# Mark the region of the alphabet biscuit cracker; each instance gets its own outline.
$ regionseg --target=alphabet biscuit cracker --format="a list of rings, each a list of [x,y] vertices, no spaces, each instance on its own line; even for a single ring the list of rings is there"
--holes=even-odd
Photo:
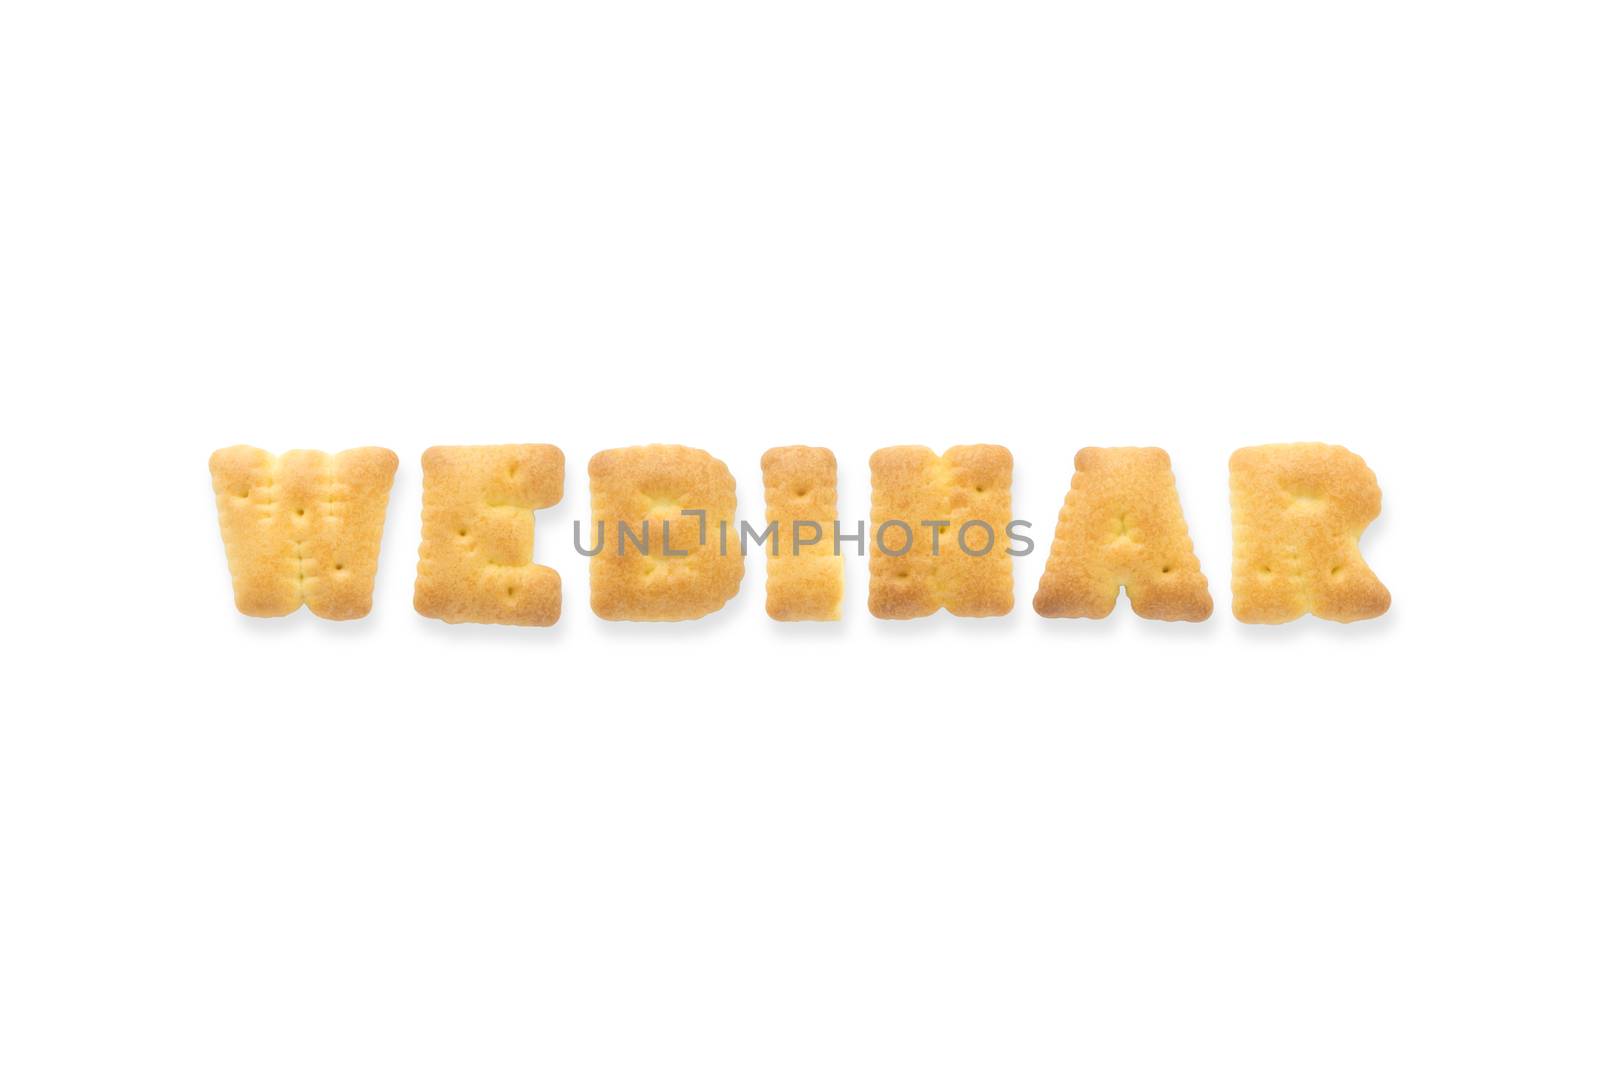
[[[771,618],[781,621],[832,621],[840,618],[843,589],[843,559],[835,550],[833,536],[837,513],[837,474],[834,454],[826,448],[791,446],[768,450],[762,457],[767,523],[778,525],[778,553],[767,560],[766,610]]]
[[[719,609],[737,593],[745,569],[735,525],[735,481],[724,463],[702,450],[674,445],[653,445],[599,451],[589,462],[593,531],[601,548],[590,560],[591,610],[607,620],[672,621],[695,619]]]
[[[1380,615],[1388,609],[1391,595],[1361,557],[1358,544],[1362,532],[1380,512],[1381,495],[1375,476],[1360,457],[1342,447],[1317,443],[1252,446],[1235,451],[1230,460],[1230,485],[1234,533],[1233,612],[1240,621],[1250,623],[1283,623],[1307,614],[1347,623]]]
[[[370,446],[332,454],[302,449],[277,455],[244,445],[217,450],[209,461],[237,609],[245,615],[263,617],[286,616],[305,604],[316,616],[337,620],[357,619],[369,614],[389,491],[398,463],[394,452]]]
[[[559,619],[562,586],[557,571],[533,562],[535,525],[533,511],[558,504],[564,492],[564,456],[560,449],[546,443],[490,446],[433,446],[423,453],[422,535],[413,603],[418,614],[452,623],[470,622],[549,627]]]
[[[990,616],[1007,614],[1013,606],[1011,558],[1006,552],[1012,466],[1011,452],[999,445],[952,446],[942,457],[922,446],[898,446],[878,450],[871,458],[873,496],[869,610],[880,619],[908,619],[929,615],[942,608],[957,616]]]
[[[1075,471],[1059,517],[1046,568],[1034,600],[1035,611],[1045,617],[1104,618],[1114,609],[1120,587],[1125,587],[1134,612],[1142,617],[1172,621],[1202,621],[1210,616],[1213,603],[1187,531],[1168,454],[1160,448],[1082,448],[1075,457]]]

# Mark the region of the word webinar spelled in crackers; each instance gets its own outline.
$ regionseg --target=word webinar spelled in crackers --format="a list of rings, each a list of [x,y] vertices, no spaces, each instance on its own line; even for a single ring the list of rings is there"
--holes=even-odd
[[[680,623],[718,612],[740,592],[749,555],[765,556],[767,615],[776,622],[838,622],[847,610],[843,555],[870,556],[866,609],[878,619],[1006,616],[1014,605],[1012,559],[1034,552],[1033,523],[1011,514],[1012,453],[1001,445],[893,446],[871,454],[871,520],[839,518],[836,456],[824,446],[776,446],[762,455],[764,525],[737,518],[737,485],[726,463],[700,448],[657,444],[604,450],[589,460],[590,528],[574,523],[572,549],[589,560],[589,608],[602,620]],[[370,612],[388,500],[399,458],[387,448],[271,453],[239,444],[213,453],[210,468],[236,609],[247,616],[278,618],[302,608],[328,620],[360,619]],[[1241,447],[1229,460],[1233,545],[1231,611],[1240,623],[1281,624],[1309,615],[1348,624],[1388,611],[1390,593],[1361,554],[1358,541],[1382,508],[1377,478],[1361,457],[1340,445],[1297,443]],[[549,627],[560,620],[564,597],[559,572],[535,560],[538,511],[560,504],[565,492],[566,456],[552,444],[435,446],[422,453],[422,521],[414,593],[415,611],[443,622]],[[1078,451],[1032,604],[1040,617],[1098,619],[1110,616],[1123,592],[1139,617],[1170,622],[1203,622],[1213,614],[1211,587],[1193,547],[1169,454],[1155,447],[1089,447]]]

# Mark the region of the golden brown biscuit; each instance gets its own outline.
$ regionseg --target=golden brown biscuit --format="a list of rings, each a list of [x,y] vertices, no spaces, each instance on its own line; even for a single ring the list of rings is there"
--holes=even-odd
[[[1233,612],[1240,621],[1250,623],[1284,623],[1307,613],[1347,623],[1384,614],[1390,604],[1390,594],[1359,554],[1360,534],[1380,512],[1381,495],[1375,476],[1360,457],[1342,447],[1317,443],[1256,446],[1237,450],[1230,459],[1230,482],[1234,535]]]
[[[1013,604],[1011,559],[1007,552],[1012,456],[1006,448],[992,444],[950,447],[942,457],[922,446],[899,446],[879,450],[870,457],[873,493],[870,563],[869,611],[881,619],[907,619],[930,615],[942,607],[957,616],[991,616],[1008,614]]]
[[[724,463],[702,450],[672,445],[653,445],[599,451],[589,462],[593,534],[601,549],[590,559],[591,609],[604,620],[677,621],[699,618],[719,609],[736,594],[745,569],[735,519],[735,481]]]
[[[776,553],[767,560],[766,609],[770,617],[779,621],[828,621],[840,619],[843,590],[843,558],[836,550],[833,537],[837,518],[837,480],[835,455],[826,448],[790,446],[770,449],[762,457],[767,523],[777,524]]]
[[[1104,618],[1114,609],[1120,587],[1125,587],[1134,612],[1142,617],[1172,621],[1203,621],[1212,613],[1212,600],[1188,535],[1168,454],[1160,448],[1082,448],[1075,457],[1075,474],[1061,510],[1045,571],[1034,599],[1035,610],[1045,617]]]
[[[452,623],[470,622],[549,627],[559,619],[562,586],[557,571],[533,562],[535,524],[533,511],[557,505],[564,492],[564,455],[558,447],[541,444],[489,446],[434,446],[423,452],[422,535],[413,604],[418,614]]]
[[[330,454],[300,449],[279,455],[242,445],[218,450],[211,456],[210,467],[237,609],[245,615],[263,617],[286,616],[304,604],[318,617],[340,620],[358,619],[369,613],[389,491],[397,465],[397,456],[386,448],[366,447]]]

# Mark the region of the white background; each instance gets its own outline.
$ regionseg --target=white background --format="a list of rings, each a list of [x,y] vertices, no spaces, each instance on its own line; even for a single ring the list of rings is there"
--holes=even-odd
[[[0,15],[0,338],[4,351],[6,674],[0,726],[0,1060],[8,1064],[1264,1064],[1593,1064],[1600,1055],[1594,607],[1599,566],[1588,372],[1597,346],[1597,38],[1594,6],[1580,3],[798,4],[23,3]],[[865,612],[866,561],[850,559],[844,623],[783,627],[765,619],[759,561],[723,613],[692,625],[603,624],[591,616],[570,523],[588,512],[586,461],[596,449],[658,440],[701,446],[731,464],[744,518],[761,516],[759,455],[772,444],[822,443],[839,455],[844,519],[868,517],[867,455],[887,444],[1004,443],[1016,454],[1015,515],[1033,521],[1040,549],[1016,565],[1017,609],[1005,619],[880,623]],[[242,441],[275,450],[384,444],[400,454],[372,616],[354,624],[234,613],[206,467],[212,449]],[[1300,439],[1345,443],[1376,470],[1385,508],[1362,546],[1395,602],[1378,622],[1245,628],[1230,617],[1226,460],[1235,446]],[[412,613],[421,451],[433,443],[553,442],[567,454],[566,500],[539,516],[538,559],[562,573],[565,614],[553,631],[444,626]],[[1218,610],[1204,625],[1040,620],[1029,608],[1075,451],[1084,444],[1165,446]]]

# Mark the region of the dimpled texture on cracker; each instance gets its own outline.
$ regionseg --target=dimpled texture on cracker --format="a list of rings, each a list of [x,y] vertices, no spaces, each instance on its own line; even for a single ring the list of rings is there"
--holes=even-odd
[[[464,622],[547,627],[560,619],[561,585],[558,572],[533,562],[535,525],[534,511],[554,506],[563,498],[564,456],[559,448],[544,443],[488,446],[433,446],[423,453],[422,535],[413,603],[418,614],[450,623]]]
[[[735,482],[726,464],[703,450],[676,445],[652,445],[605,450],[594,455],[589,464],[593,533],[601,548],[590,560],[591,609],[602,619],[624,621],[685,621],[717,611],[738,592],[745,568],[735,518],[736,503]],[[623,523],[642,545],[621,535]],[[704,517],[685,513],[703,509]]]
[[[1390,606],[1390,594],[1359,553],[1359,536],[1381,511],[1381,493],[1375,476],[1359,456],[1340,446],[1316,443],[1251,446],[1234,452],[1230,460],[1230,487],[1234,536],[1233,613],[1245,623],[1284,623],[1308,613],[1328,620],[1351,622],[1381,616]]]
[[[1013,606],[1011,557],[1006,553],[1011,504],[1012,455],[1006,448],[989,444],[950,447],[942,457],[924,446],[897,446],[878,450],[871,456],[872,490],[869,609],[874,616],[885,619],[910,619],[930,615],[942,608],[959,617],[1004,616]],[[969,522],[988,526],[972,526],[965,537],[973,555],[963,551],[957,541],[963,526]],[[893,521],[910,527],[909,549],[894,556],[907,543],[906,530]],[[947,521],[937,532],[923,523]]]
[[[388,498],[398,460],[391,450],[374,447],[357,448],[330,455],[321,451],[296,450],[277,455],[243,444],[215,451],[209,461],[237,610],[250,617],[286,616],[305,604],[314,615],[331,620],[354,620],[369,614]]]
[[[1075,472],[1060,512],[1046,568],[1033,602],[1040,616],[1101,619],[1112,613],[1120,590],[1125,587],[1134,612],[1142,617],[1168,621],[1202,621],[1209,617],[1214,605],[1189,536],[1168,454],[1160,448],[1082,448],[1075,457]]]
[[[831,621],[840,619],[843,593],[843,559],[835,550],[833,537],[837,518],[837,471],[835,455],[825,447],[789,446],[770,449],[762,457],[767,522],[778,524],[777,553],[767,559],[766,608],[769,617],[779,621]],[[816,544],[800,545],[796,533],[797,521],[806,540],[819,537]]]

